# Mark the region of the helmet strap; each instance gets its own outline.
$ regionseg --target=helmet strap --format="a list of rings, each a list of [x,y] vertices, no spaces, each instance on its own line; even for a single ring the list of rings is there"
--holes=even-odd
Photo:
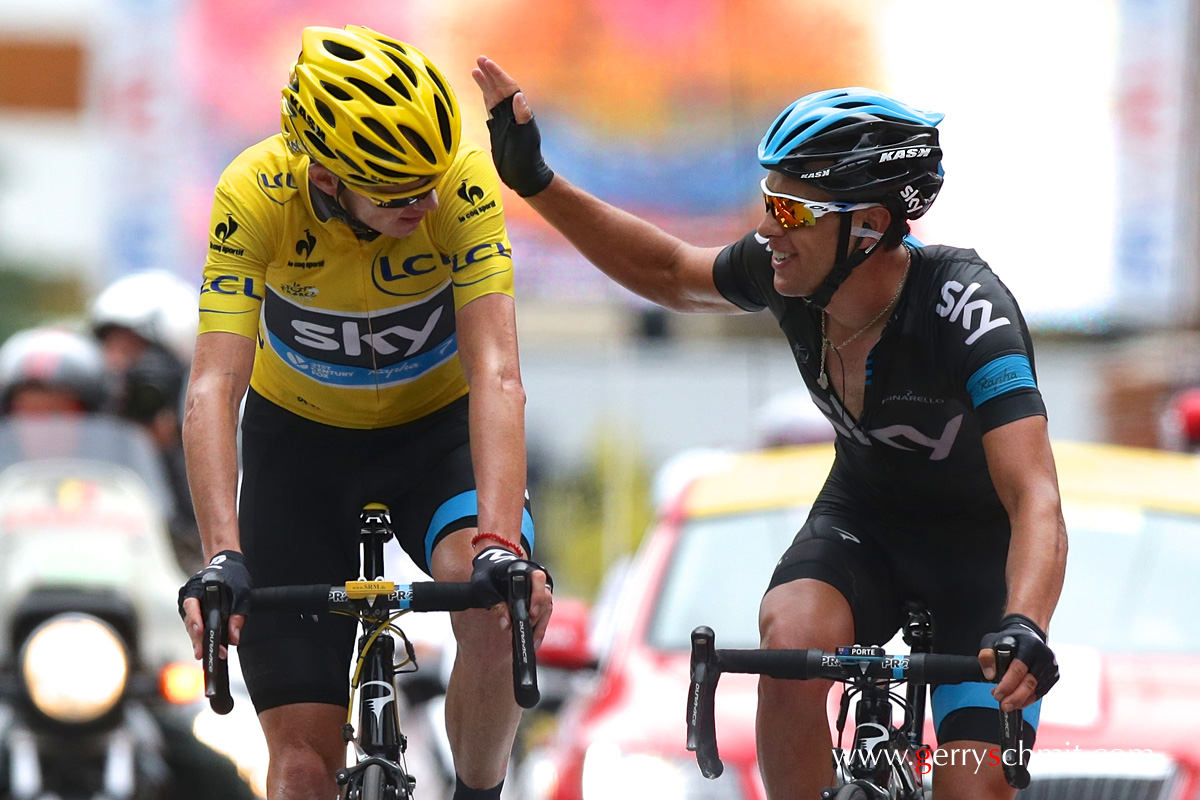
[[[836,257],[833,267],[823,282],[813,294],[802,298],[819,309],[825,309],[837,290],[855,268],[869,258],[879,245],[883,235],[869,229],[853,226],[851,213],[844,213],[840,215],[839,239],[836,251]],[[862,238],[870,238],[875,240],[873,244],[863,250],[857,247]],[[856,237],[854,252],[849,252],[851,235]]]
[[[318,211],[319,216],[323,215],[327,219],[331,217],[340,220],[348,226],[359,240],[370,242],[378,237],[381,233],[362,222],[340,203],[336,196],[328,194],[319,188],[310,180],[310,195],[314,200],[314,209]]]

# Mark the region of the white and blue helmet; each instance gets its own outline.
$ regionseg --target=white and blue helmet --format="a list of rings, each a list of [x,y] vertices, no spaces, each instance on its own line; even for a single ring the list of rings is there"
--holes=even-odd
[[[761,166],[809,183],[839,200],[879,202],[897,198],[907,220],[921,217],[933,203],[942,184],[941,151],[936,128],[944,114],[924,112],[871,89],[852,87],[811,93],[787,106],[772,123],[759,145],[758,153]]]

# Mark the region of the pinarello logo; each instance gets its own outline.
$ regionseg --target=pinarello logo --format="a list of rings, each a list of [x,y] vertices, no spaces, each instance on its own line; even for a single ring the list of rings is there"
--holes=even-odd
[[[227,221],[217,225],[214,230],[214,237],[223,243],[227,241],[240,227],[231,214],[227,214]]]
[[[469,187],[465,178],[457,191],[457,195],[465,201],[469,202],[473,206],[477,204],[484,196],[484,192],[480,187],[472,185]]]

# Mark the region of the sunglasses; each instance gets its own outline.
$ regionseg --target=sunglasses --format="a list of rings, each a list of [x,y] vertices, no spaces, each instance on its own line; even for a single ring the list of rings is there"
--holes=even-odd
[[[426,191],[410,196],[391,199],[382,199],[390,196],[370,192],[364,188],[351,188],[354,193],[366,198],[379,209],[401,209],[416,204],[430,195],[437,188],[432,185]],[[342,189],[350,187],[339,181],[338,191],[339,195],[339,202],[341,202],[340,193]]]
[[[810,227],[816,225],[816,220],[828,213],[841,213],[881,206],[879,202],[813,201],[798,197],[774,192],[768,189],[765,177],[760,184],[764,199],[765,208],[784,229],[792,229],[800,227]]]

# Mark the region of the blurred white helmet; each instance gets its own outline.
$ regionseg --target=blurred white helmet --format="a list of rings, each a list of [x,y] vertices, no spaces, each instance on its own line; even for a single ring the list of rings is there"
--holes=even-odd
[[[64,328],[47,326],[23,330],[14,334],[0,346],[0,413],[8,413],[12,394],[21,387],[35,386],[68,392],[76,397],[87,411],[101,410],[109,398],[111,386],[103,355],[96,343],[85,335]]]
[[[756,441],[760,447],[771,447],[834,441],[836,434],[830,422],[816,406],[807,390],[794,390],[771,397],[759,410],[755,422]]]
[[[104,289],[92,304],[89,314],[90,325],[97,336],[102,336],[105,330],[112,327],[121,327],[131,330],[149,341],[166,349],[186,364],[190,363],[198,328],[199,291],[172,273],[162,270],[150,270],[132,274],[118,279]]]

